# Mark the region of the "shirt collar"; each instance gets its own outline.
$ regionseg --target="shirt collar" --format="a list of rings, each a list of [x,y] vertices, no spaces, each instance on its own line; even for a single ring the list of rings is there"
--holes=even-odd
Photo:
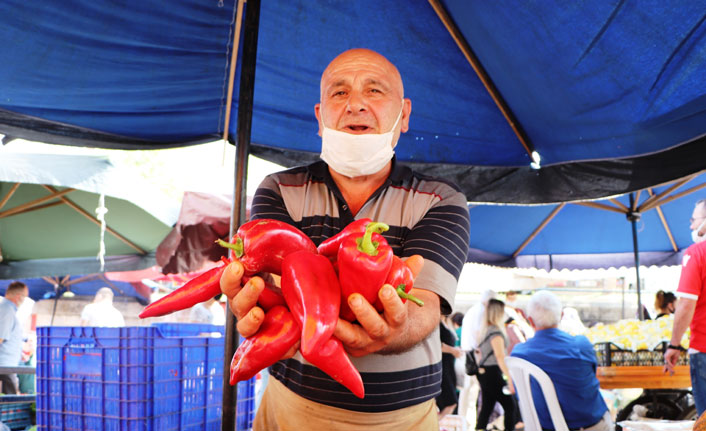
[[[16,312],[18,309],[17,305],[12,301],[11,301],[8,299],[3,297],[3,301],[10,305]]]

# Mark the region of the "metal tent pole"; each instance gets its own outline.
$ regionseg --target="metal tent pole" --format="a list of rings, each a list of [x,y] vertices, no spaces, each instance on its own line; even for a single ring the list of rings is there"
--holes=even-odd
[[[245,218],[247,165],[251,135],[257,47],[260,7],[260,0],[248,0],[246,8],[242,54],[236,137],[236,151],[234,189],[234,194],[230,229],[231,237]],[[229,384],[229,372],[231,359],[238,345],[238,335],[236,327],[236,319],[227,307],[224,362],[222,407],[223,411],[221,426],[221,431],[232,431],[236,429],[237,398],[237,387]]]
[[[632,210],[627,213],[627,219],[631,222],[632,230],[633,248],[635,264],[636,278],[636,288],[637,296],[638,316],[639,320],[643,320],[645,318],[641,301],[641,288],[639,268],[640,264],[636,222],[640,220],[640,213]],[[630,208],[635,208],[634,201],[634,192],[629,195],[630,201]]]

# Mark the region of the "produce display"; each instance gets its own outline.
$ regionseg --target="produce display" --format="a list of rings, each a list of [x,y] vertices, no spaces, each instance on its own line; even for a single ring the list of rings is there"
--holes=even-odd
[[[615,323],[609,324],[598,323],[587,330],[584,334],[593,344],[610,342],[623,349],[632,351],[643,350],[651,350],[660,346],[663,341],[669,342],[672,333],[673,321],[673,316],[669,315],[655,320],[646,320],[642,321],[635,319],[629,319],[621,320]],[[688,328],[681,341],[681,346],[687,350],[690,331]]]
[[[382,307],[377,294],[384,283],[394,286],[403,302],[408,299],[421,307],[423,302],[408,293],[413,286],[414,273],[402,260],[395,256],[381,233],[390,228],[386,225],[367,219],[357,220],[349,225],[337,235],[326,240],[317,248],[305,234],[291,225],[273,219],[260,219],[243,224],[229,242],[218,240],[219,244],[232,250],[244,268],[243,284],[251,277],[262,272],[281,275],[281,288],[267,283],[258,300],[258,304],[265,312],[264,320],[258,332],[241,343],[231,361],[230,384],[251,378],[261,370],[275,363],[300,340],[300,353],[310,363],[330,376],[360,398],[365,397],[361,376],[348,357],[341,342],[333,334],[338,318],[354,322],[355,318],[345,299],[353,293],[360,293],[381,312]],[[223,258],[223,265],[212,269],[188,281],[185,285],[146,307],[140,315],[141,318],[159,316],[194,306],[220,294],[220,277],[231,260]],[[410,260],[422,258],[414,255]]]

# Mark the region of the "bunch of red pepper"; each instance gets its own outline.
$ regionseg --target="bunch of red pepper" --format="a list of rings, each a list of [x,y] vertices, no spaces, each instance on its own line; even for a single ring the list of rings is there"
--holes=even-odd
[[[231,363],[231,384],[248,379],[277,361],[299,341],[302,356],[361,398],[365,395],[362,379],[345,352],[341,343],[333,334],[339,316],[352,322],[356,318],[344,299],[357,291],[381,312],[382,305],[377,297],[377,292],[383,284],[393,284],[403,300],[409,299],[421,306],[422,302],[408,294],[414,279],[411,269],[395,256],[381,233],[388,229],[387,225],[364,219],[353,222],[337,235],[325,241],[317,248],[305,234],[291,225],[276,220],[260,219],[242,225],[229,243],[219,240],[219,244],[234,250],[235,257],[242,263],[245,273],[244,282],[256,273],[267,272],[281,276],[281,289],[268,284],[258,298],[258,303],[265,312],[264,320],[257,333],[245,340],[237,349]],[[146,307],[140,318],[159,316],[190,307],[220,293],[220,278],[230,260],[224,259],[224,265],[211,269],[196,277],[177,290]]]

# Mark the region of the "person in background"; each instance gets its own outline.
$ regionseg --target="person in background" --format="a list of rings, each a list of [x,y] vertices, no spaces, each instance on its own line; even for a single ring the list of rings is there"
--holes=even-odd
[[[464,314],[460,312],[456,312],[451,315],[451,319],[456,337],[456,342],[455,346],[460,348],[461,341],[461,337],[462,329]]]
[[[202,303],[197,304],[191,308],[189,315],[189,321],[193,323],[211,324],[215,324],[215,315],[213,309],[214,306],[223,294],[220,294]]]
[[[679,299],[676,306],[670,343],[664,355],[665,361],[665,371],[673,373],[679,359],[681,352],[680,344],[687,327],[691,328],[688,353],[693,396],[699,416],[706,411],[706,295],[703,290],[706,285],[706,231],[706,199],[700,199],[695,205],[690,221],[691,236],[694,243],[686,251],[683,257],[681,273],[676,295]]]
[[[559,403],[568,427],[572,430],[579,429],[587,431],[613,431],[612,419],[599,390],[599,383],[596,376],[597,362],[595,351],[590,341],[584,335],[572,336],[558,328],[562,313],[562,304],[557,296],[547,290],[540,290],[532,295],[527,308],[529,322],[535,328],[535,335],[524,343],[516,345],[511,356],[525,359],[542,369],[549,377],[554,385]],[[548,430],[554,429],[544,398],[538,384],[532,382],[532,396],[540,423],[543,429]]]
[[[112,290],[108,287],[102,287],[95,294],[93,302],[84,307],[81,314],[81,326],[108,327],[124,327],[125,323],[123,315],[113,304],[113,299],[114,295]]]
[[[561,321],[560,319],[559,329],[571,335],[581,335],[586,332],[586,328],[581,319],[577,309],[570,307],[565,307],[562,312]]]
[[[463,388],[465,380],[465,356],[461,349],[461,356],[455,358],[454,365],[454,369],[456,377],[456,390],[455,390],[457,402],[456,406],[452,414],[458,414],[458,403],[460,395],[460,392]],[[452,324],[456,335],[456,340],[455,347],[460,348],[462,327],[464,314],[460,312],[456,312],[451,315]]]
[[[20,365],[25,366],[36,367],[36,333],[25,334],[25,339],[22,346],[22,352],[20,361]],[[32,394],[36,393],[36,376],[35,372],[30,374],[18,374],[19,392],[23,394]]]
[[[475,430],[485,430],[497,401],[502,405],[504,413],[504,431],[513,431],[517,421],[516,414],[517,408],[513,397],[514,387],[507,367],[505,363],[506,350],[508,343],[504,325],[505,317],[505,305],[502,301],[490,298],[485,309],[484,319],[481,328],[478,347],[479,355],[478,359],[479,373],[477,377],[481,388],[481,408],[477,418]]]
[[[442,375],[441,392],[436,398],[436,403],[439,410],[439,420],[454,411],[457,405],[458,399],[456,387],[455,359],[463,356],[463,351],[459,348],[455,347],[456,341],[455,331],[453,332],[451,319],[442,315],[439,327],[442,351]]]
[[[527,319],[526,318],[525,312],[520,303],[518,299],[518,292],[513,290],[505,292],[505,297],[506,311],[509,307],[522,316],[523,319]]]
[[[475,304],[465,313],[462,324],[461,349],[465,352],[474,351],[477,347],[477,335],[482,326],[485,313],[485,308],[489,300],[496,297],[495,291],[491,289],[485,289],[481,294],[479,301]],[[479,395],[480,387],[476,376],[470,376],[466,375],[464,379],[464,384],[459,396],[458,413],[466,418],[467,422],[471,425],[476,423],[476,409],[475,405]],[[473,408],[468,408],[473,404]]]
[[[19,307],[29,295],[28,287],[23,283],[18,281],[14,281],[8,285],[4,297],[0,302],[0,367],[17,367],[20,363],[22,353],[23,333],[21,324],[16,314]],[[7,394],[17,394],[19,390],[19,385],[16,373],[0,375],[1,392]]]
[[[677,298],[675,294],[671,292],[667,292],[659,290],[655,297],[655,309],[657,313],[655,320],[660,318],[674,313],[676,309]]]

